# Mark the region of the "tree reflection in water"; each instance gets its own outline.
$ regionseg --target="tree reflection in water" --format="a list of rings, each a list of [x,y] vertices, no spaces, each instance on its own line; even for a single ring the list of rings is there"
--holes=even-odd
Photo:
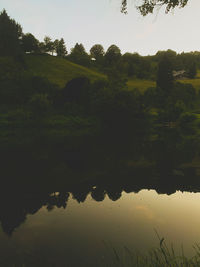
[[[198,159],[199,143],[197,138],[192,135],[188,136],[181,133],[179,129],[165,129],[160,129],[157,135],[152,138],[145,135],[138,138],[124,138],[117,147],[116,143],[117,137],[108,139],[90,140],[80,140],[77,146],[77,141],[71,144],[67,143],[37,143],[30,146],[10,147],[2,147],[0,154],[1,160],[1,168],[0,173],[2,186],[0,190],[0,219],[3,231],[10,236],[26,219],[28,214],[34,214],[45,206],[49,212],[55,208],[66,208],[70,194],[78,203],[83,203],[89,194],[96,201],[104,201],[106,196],[113,201],[120,199],[123,191],[128,193],[132,192],[136,193],[143,189],[154,189],[160,194],[171,194],[178,190],[182,191],[199,192],[200,188],[199,169],[197,163],[194,167],[191,162]]]

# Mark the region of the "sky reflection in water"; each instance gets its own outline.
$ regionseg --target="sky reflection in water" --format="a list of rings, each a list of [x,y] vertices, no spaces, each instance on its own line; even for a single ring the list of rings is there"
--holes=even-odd
[[[167,242],[173,242],[175,248],[179,249],[183,243],[186,254],[193,255],[192,244],[200,242],[200,207],[199,203],[200,197],[200,193],[190,193],[178,191],[172,195],[158,194],[153,190],[142,190],[138,193],[123,193],[120,199],[116,201],[111,201],[107,195],[103,202],[98,202],[92,199],[89,194],[87,198],[83,203],[79,203],[70,196],[66,209],[60,208],[55,208],[50,212],[44,207],[39,210],[36,214],[27,216],[27,220],[16,229],[10,238],[1,231],[0,236],[0,249],[3,259],[5,256],[15,258],[21,253],[29,255],[35,255],[36,259],[48,258],[62,265],[65,260],[71,263],[71,266],[75,266],[81,262],[89,266],[108,257],[113,247],[119,250],[126,246],[132,249],[139,250],[143,252],[159,244],[155,232],[155,228],[161,236],[165,237]]]

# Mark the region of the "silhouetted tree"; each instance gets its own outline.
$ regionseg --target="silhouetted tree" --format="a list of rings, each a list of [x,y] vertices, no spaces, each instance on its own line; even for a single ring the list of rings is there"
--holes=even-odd
[[[31,33],[27,33],[22,36],[22,47],[25,53],[26,52],[38,52],[39,50],[39,42]]]
[[[111,45],[107,50],[105,55],[105,59],[106,63],[109,67],[115,65],[115,66],[119,63],[121,56],[121,52],[119,48],[120,47],[118,47],[115,45]]]
[[[54,43],[50,37],[49,36],[45,36],[44,41],[43,45],[44,43],[44,50],[45,52],[49,52],[53,54],[53,53],[55,50]]]
[[[108,197],[113,201],[116,201],[121,198],[122,192],[121,188],[110,188],[106,190],[107,192]]]
[[[159,87],[165,91],[166,91],[166,93],[170,91],[173,86],[173,82],[174,80],[172,71],[172,65],[170,59],[169,60],[168,56],[164,55],[160,61],[158,65],[157,80],[157,87]]]
[[[90,191],[90,188],[86,186],[82,186],[81,188],[74,188],[74,190],[72,190],[72,194],[73,198],[77,200],[78,203],[84,202],[86,199]]]
[[[54,47],[57,54],[57,56],[61,57],[65,57],[67,55],[67,51],[64,39],[62,38],[59,40],[56,39],[54,42]]]
[[[0,56],[12,56],[16,57],[20,55],[21,53],[21,46],[20,48],[22,33],[22,28],[15,20],[11,19],[10,18],[5,10],[3,10],[0,14]]]
[[[101,44],[97,44],[95,45],[90,49],[90,53],[92,58],[95,58],[98,63],[101,63],[102,60],[104,55],[105,55],[105,52],[103,46]]]
[[[92,198],[97,201],[103,201],[105,198],[106,193],[104,189],[101,187],[97,187],[93,189],[92,188],[91,194]]]
[[[75,63],[85,66],[89,66],[90,64],[90,57],[85,50],[84,46],[82,45],[84,44],[80,44],[76,43],[76,45],[71,50],[71,52],[69,56],[68,55],[68,59],[74,62]]]
[[[170,60],[172,64],[175,62],[177,54],[176,52],[170,49],[166,50],[168,51],[158,51],[155,56],[155,60],[158,62],[159,62],[161,61],[163,57],[168,57],[166,58],[170,59]]]

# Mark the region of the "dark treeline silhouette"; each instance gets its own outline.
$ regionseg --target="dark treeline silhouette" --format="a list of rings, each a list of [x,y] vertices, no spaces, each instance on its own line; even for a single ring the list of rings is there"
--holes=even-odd
[[[41,43],[32,33],[23,33],[21,25],[14,20],[10,18],[4,9],[0,14],[0,56],[13,56],[16,58],[22,58],[23,53],[47,54],[56,55],[65,58],[75,63],[85,66],[98,69],[106,73],[110,69],[115,68],[128,77],[143,79],[156,79],[157,65],[160,59],[164,55],[169,55],[173,63],[173,69],[177,71],[180,70],[185,70],[185,76],[192,78],[194,78],[196,74],[196,68],[200,66],[200,52],[183,53],[179,54],[171,50],[163,51],[158,51],[156,55],[152,56],[141,56],[137,53],[126,53],[122,55],[119,47],[114,44],[110,45],[106,52],[101,44],[96,44],[91,47],[89,55],[86,51],[82,43],[76,43],[74,47],[71,50],[69,55],[65,43],[64,38],[53,40],[49,36],[45,36],[43,41]]]

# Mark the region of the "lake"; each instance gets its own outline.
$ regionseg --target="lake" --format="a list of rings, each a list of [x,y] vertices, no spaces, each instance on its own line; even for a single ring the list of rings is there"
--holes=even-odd
[[[44,201],[43,206],[40,198],[34,197],[26,199],[13,199],[14,202],[6,204],[1,202],[1,221],[2,225],[0,236],[1,266],[14,266],[11,264],[25,262],[30,266],[102,266],[103,262],[112,264],[114,258],[113,247],[117,250],[119,255],[123,255],[124,245],[131,250],[145,252],[157,246],[159,242],[155,230],[169,242],[173,242],[175,248],[180,252],[180,248],[183,243],[185,253],[190,256],[194,254],[192,245],[200,240],[200,193],[191,193],[178,191],[170,195],[164,194],[159,194],[154,190],[142,190],[137,193],[127,193],[123,191],[120,198],[114,201],[106,195],[104,201],[95,201],[89,193],[84,202],[80,202],[70,194],[64,207],[60,207],[63,202],[58,200],[61,195],[55,194],[49,197],[49,202]]]
[[[115,266],[116,254],[123,258],[129,258],[128,251],[140,251],[142,254],[159,245],[157,234],[169,244],[173,243],[175,249],[179,255],[183,244],[185,254],[191,257],[194,253],[192,246],[200,241],[200,177],[199,142],[197,138],[191,135],[185,135],[178,133],[176,129],[166,130],[158,136],[149,139],[145,137],[132,140],[123,140],[120,144],[110,140],[101,142],[96,140],[77,140],[73,142],[36,142],[30,145],[25,144],[4,146],[1,150],[1,158],[0,219],[1,224],[0,239],[0,266],[60,266]]]

